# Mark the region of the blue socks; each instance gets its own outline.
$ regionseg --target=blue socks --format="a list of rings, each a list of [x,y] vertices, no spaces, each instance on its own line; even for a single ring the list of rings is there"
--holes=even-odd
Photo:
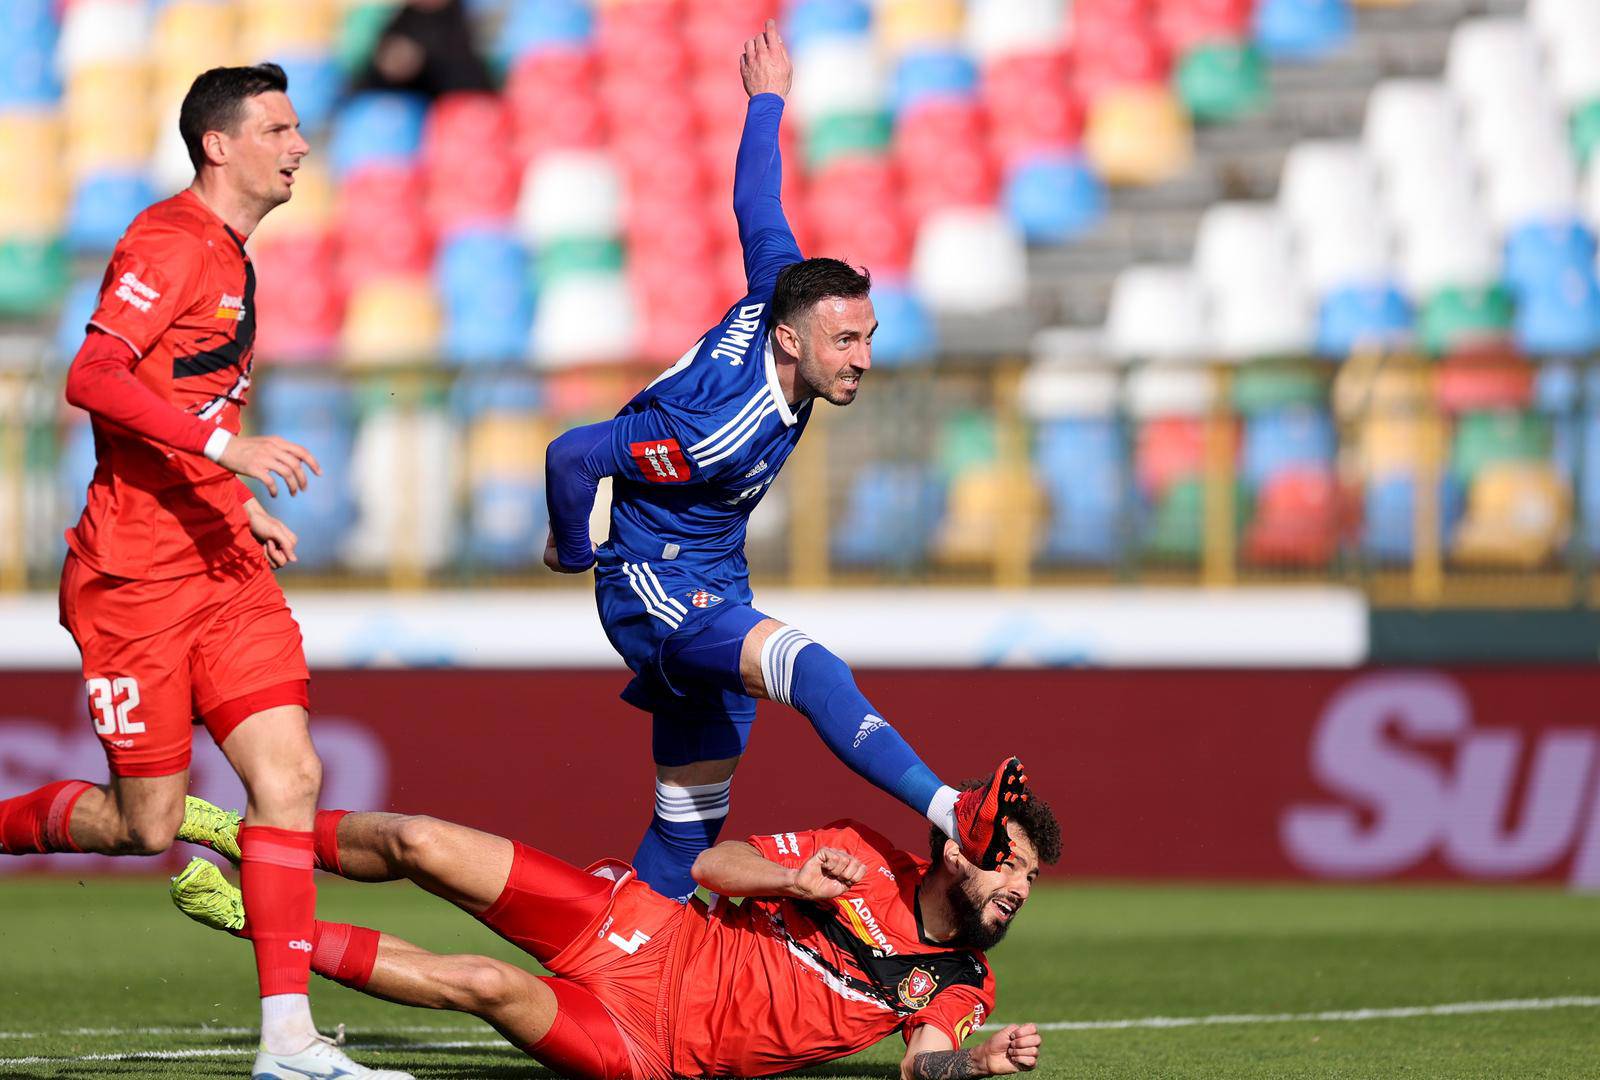
[[[936,798],[948,789],[858,690],[850,669],[842,660],[795,628],[786,626],[765,639],[761,656],[764,680],[770,699],[792,706],[806,716],[829,749],[853,771],[921,814],[933,816]]]
[[[682,900],[693,894],[697,886],[690,873],[695,857],[715,843],[729,811],[731,780],[711,784],[681,787],[664,785],[658,780],[656,784],[656,811],[633,859],[637,877],[663,896]]]

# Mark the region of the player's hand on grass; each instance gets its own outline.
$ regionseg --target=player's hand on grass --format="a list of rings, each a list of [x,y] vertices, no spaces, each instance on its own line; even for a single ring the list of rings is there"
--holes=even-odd
[[[577,567],[562,565],[553,532],[549,532],[547,536],[547,541],[544,552],[543,561],[547,568],[557,573],[570,574],[576,574],[586,572],[593,564],[593,559],[588,565]]]
[[[767,19],[763,33],[746,41],[740,63],[744,86],[750,98],[762,93],[773,93],[783,97],[789,93],[792,84],[793,68],[774,19]]]
[[[313,455],[303,447],[277,436],[236,436],[229,440],[217,462],[237,475],[250,477],[262,482],[272,497],[278,495],[277,478],[281,478],[293,496],[308,486],[307,468],[320,477],[323,472]]]
[[[271,566],[276,569],[298,560],[295,551],[297,543],[297,535],[281,521],[268,513],[257,499],[252,499],[245,504],[251,533],[262,545]]]
[[[1001,1075],[1031,1070],[1037,1066],[1042,1037],[1034,1023],[1019,1025],[1008,1025],[975,1048],[975,1056],[988,1075]]]
[[[828,900],[841,896],[866,875],[867,869],[863,861],[839,849],[820,848],[797,871],[792,888],[796,898],[811,900]]]

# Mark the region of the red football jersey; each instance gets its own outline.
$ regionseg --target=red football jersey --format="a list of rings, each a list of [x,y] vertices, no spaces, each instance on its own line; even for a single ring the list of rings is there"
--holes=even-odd
[[[819,830],[748,838],[766,858],[796,868],[821,846],[844,850],[866,862],[867,876],[843,896],[825,905],[784,899],[747,899],[741,906],[720,901],[703,918],[686,911],[675,981],[673,1067],[678,1075],[761,1076],[851,1054],[872,1045],[899,1028],[907,1038],[916,1027],[931,1023],[947,1033],[956,1046],[994,1009],[995,981],[982,952],[943,947],[922,937],[915,893],[929,865],[858,822],[839,821]]]
[[[91,325],[126,342],[140,359],[132,371],[139,381],[182,411],[237,434],[250,380],[255,326],[253,271],[241,238],[189,190],[143,210],[120,238],[106,272]],[[66,537],[72,550],[100,573],[138,579],[172,578],[198,572],[255,551],[232,473],[199,454],[177,450],[98,418],[94,420],[96,467],[84,514]]]

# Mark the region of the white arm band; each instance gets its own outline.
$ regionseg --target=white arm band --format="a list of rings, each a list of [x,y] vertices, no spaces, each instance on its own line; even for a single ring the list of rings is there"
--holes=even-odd
[[[232,438],[232,433],[218,426],[210,435],[203,450],[204,456],[214,462],[219,462],[222,455]]]

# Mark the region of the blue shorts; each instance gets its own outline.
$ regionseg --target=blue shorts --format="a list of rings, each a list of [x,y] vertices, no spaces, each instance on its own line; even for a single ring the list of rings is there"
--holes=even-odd
[[[739,756],[745,751],[757,701],[744,692],[739,663],[743,641],[751,629],[768,616],[750,606],[751,594],[746,580],[703,581],[668,563],[631,562],[607,545],[598,552],[595,573],[597,607],[606,636],[634,674],[621,699],[653,715],[652,755],[657,764],[674,766]]]

